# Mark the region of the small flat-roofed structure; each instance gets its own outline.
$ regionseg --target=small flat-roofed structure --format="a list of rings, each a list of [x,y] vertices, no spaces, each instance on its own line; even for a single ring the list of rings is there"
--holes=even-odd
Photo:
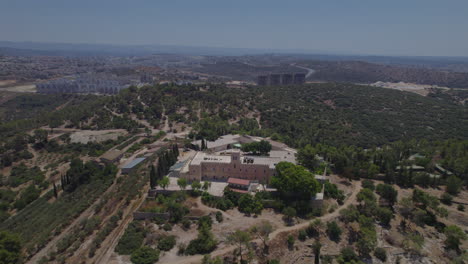
[[[418,153],[414,154],[409,157],[409,160],[413,160],[425,158],[425,156]]]
[[[134,169],[147,158],[141,157],[143,158],[136,158],[123,166],[122,169],[122,174],[128,174]]]
[[[449,176],[453,174],[451,171],[447,170],[440,165],[441,164],[437,164],[434,166],[436,167],[434,168],[442,174],[448,175]]]
[[[408,170],[417,171],[421,171],[425,170],[425,168],[421,166],[416,165],[412,165],[410,166],[405,166],[402,168],[406,168]],[[397,166],[396,169],[396,170],[400,170],[401,166]]]
[[[323,206],[324,196],[324,192],[320,192],[322,193],[316,193],[315,198],[314,196],[311,200],[311,205],[315,208],[321,208]]]
[[[101,161],[108,164],[115,163],[119,161],[123,155],[123,152],[115,149],[112,149],[103,154],[100,158]]]

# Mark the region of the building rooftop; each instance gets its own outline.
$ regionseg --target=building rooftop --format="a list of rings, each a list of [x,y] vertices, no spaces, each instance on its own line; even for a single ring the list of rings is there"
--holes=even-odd
[[[311,198],[314,200],[323,200],[324,198],[324,193],[322,192],[320,193],[316,193],[315,197]]]
[[[248,186],[250,185],[250,181],[248,180],[236,178],[230,177],[228,180],[228,184],[232,184]]]
[[[178,162],[171,166],[169,170],[172,171],[181,170],[185,165],[186,161],[182,161]]]
[[[327,181],[329,181],[330,176],[322,175],[315,174],[314,176],[316,180]]]
[[[436,169],[437,169],[442,173],[446,173],[448,175],[452,175],[453,173],[451,171],[447,170],[440,165],[441,164],[437,164],[435,165]]]
[[[123,152],[115,149],[108,151],[101,156],[102,159],[110,160],[114,160],[116,159],[123,154]]]
[[[133,160],[126,164],[121,168],[125,169],[130,169],[134,167],[145,160],[147,158],[137,158]]]
[[[416,165],[413,165],[409,166],[404,166],[404,168],[413,170],[424,170],[425,168],[421,166]],[[397,165],[396,170],[398,170],[402,167],[400,166],[398,166]]]
[[[241,159],[242,164],[254,164],[267,165],[270,167],[268,168],[274,169],[277,163],[278,163],[283,160],[279,159],[281,158],[272,157],[254,156],[242,156]]]
[[[235,144],[239,142],[240,135],[234,135],[228,134],[230,135],[225,135],[218,138],[217,140],[213,141],[207,141],[207,149],[214,148],[230,144]],[[198,141],[193,141],[192,144],[195,145],[201,146],[201,140],[196,140]]]
[[[231,156],[210,155],[209,155],[203,152],[198,152],[192,160],[191,164],[193,165],[197,165],[201,164],[201,162],[223,163],[230,163],[231,161]]]
[[[273,150],[268,154],[273,158],[278,158],[282,161],[285,161],[290,162],[296,164],[296,155],[295,157],[296,152],[295,151],[281,150]]]

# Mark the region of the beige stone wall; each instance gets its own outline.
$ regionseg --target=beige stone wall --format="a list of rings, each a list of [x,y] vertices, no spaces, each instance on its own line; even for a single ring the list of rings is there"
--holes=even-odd
[[[256,164],[243,164],[234,161],[230,163],[222,163],[202,162],[201,165],[189,165],[189,172],[184,175],[180,175],[190,181],[196,180],[200,181],[209,180],[216,180],[227,181],[227,179],[231,177],[258,181],[267,183],[272,176],[274,175],[275,171],[274,169],[270,169],[268,165]]]

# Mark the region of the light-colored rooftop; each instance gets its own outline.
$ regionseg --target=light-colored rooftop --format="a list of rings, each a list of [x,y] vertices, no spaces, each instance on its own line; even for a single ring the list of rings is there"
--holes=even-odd
[[[315,174],[314,176],[316,180],[327,181],[329,181],[330,176],[322,175]]]
[[[324,193],[322,192],[320,193],[316,193],[315,197],[311,198],[314,200],[323,200],[324,198]]]
[[[409,166],[404,166],[404,168],[413,170],[424,170],[425,168],[421,166],[416,165],[413,165]],[[398,166],[397,165],[396,170],[398,170],[402,167],[400,166]]]
[[[249,156],[242,156],[241,159],[242,164],[264,165],[268,165],[270,167],[268,168],[274,169],[277,163],[278,163],[282,160],[281,159],[274,157],[267,157]],[[248,160],[252,160],[254,162],[249,162]]]
[[[228,134],[230,135],[225,135],[218,138],[217,140],[213,141],[207,141],[207,149],[214,148],[230,144],[235,144],[239,142],[240,135],[234,135]],[[201,146],[201,140],[197,140],[192,142],[193,145],[197,145]]]
[[[134,167],[145,160],[145,158],[137,158],[133,160],[123,166],[122,169],[130,169]]]
[[[231,161],[231,156],[211,155],[207,154],[203,152],[198,152],[192,160],[191,164],[194,165],[198,165],[202,163],[202,162],[221,163],[230,163]]]
[[[279,158],[281,161],[285,161],[290,162],[296,164],[296,162],[295,151],[281,150],[273,150],[268,154],[273,158]]]
[[[123,152],[115,149],[113,149],[108,151],[101,156],[101,158],[108,160],[114,160],[116,159],[123,154]]]

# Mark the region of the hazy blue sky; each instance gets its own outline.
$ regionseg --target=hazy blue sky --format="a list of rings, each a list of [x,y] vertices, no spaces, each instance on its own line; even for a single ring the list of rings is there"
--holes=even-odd
[[[55,42],[129,44],[172,44],[194,46],[236,47],[249,48],[292,49],[344,53],[403,55],[433,55],[468,56],[468,0],[310,0],[306,1],[246,0],[189,0],[183,1],[173,0],[167,1],[159,0],[0,0],[0,40]]]

